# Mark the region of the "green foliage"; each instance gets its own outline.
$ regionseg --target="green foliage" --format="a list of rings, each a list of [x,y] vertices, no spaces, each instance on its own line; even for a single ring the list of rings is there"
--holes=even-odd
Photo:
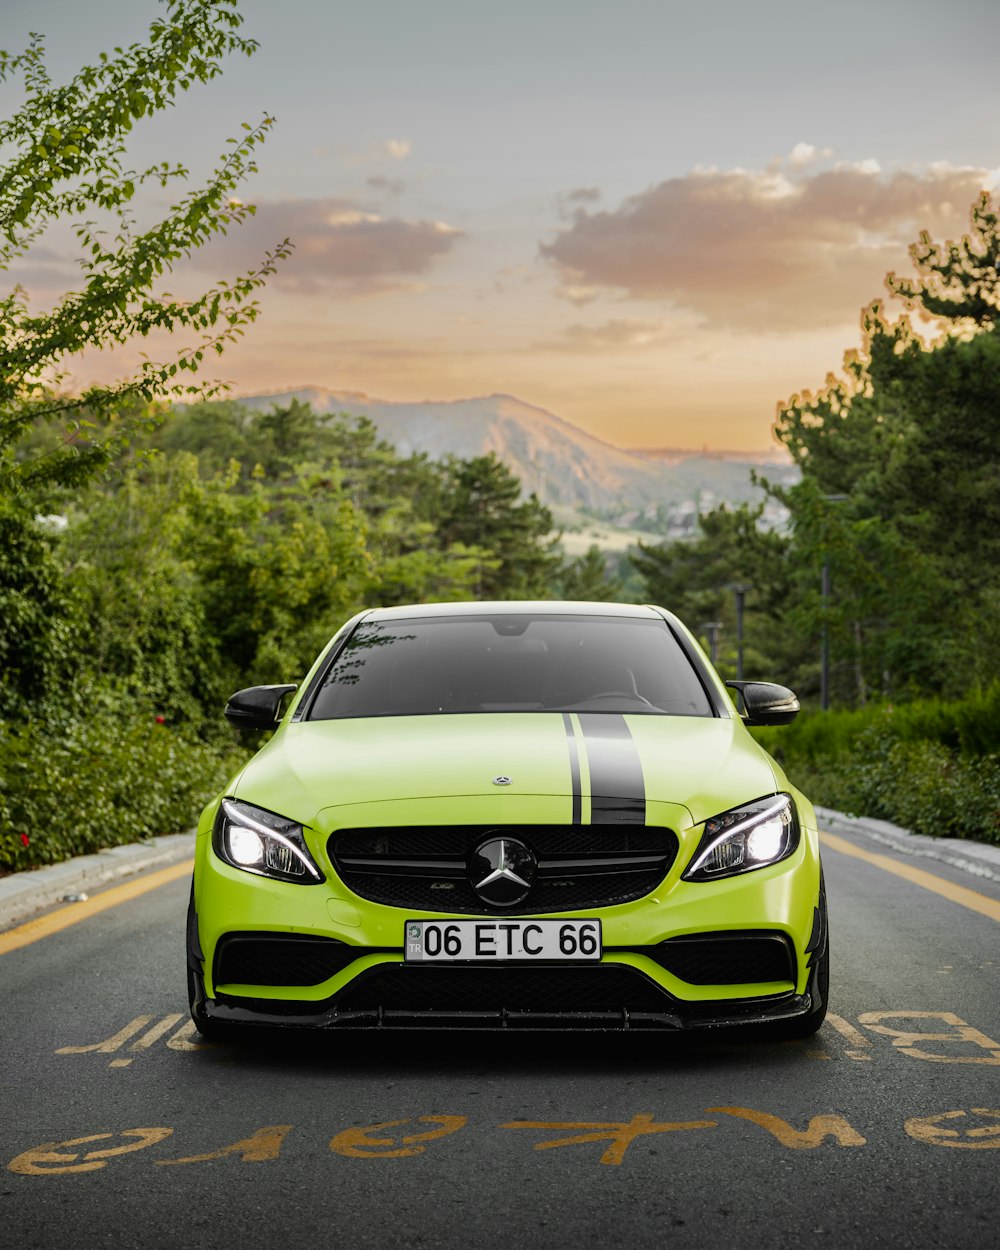
[[[819,804],[863,815],[890,820],[920,834],[975,839],[1000,843],[1000,681],[958,700],[920,700],[903,704],[804,714],[788,727],[753,730],[755,737],[780,761],[793,782]]]
[[[858,741],[859,758],[851,763],[844,761],[815,769],[803,768],[793,775],[793,781],[815,801],[835,809],[890,821],[921,835],[960,838],[1000,844],[1000,755],[963,757],[934,742],[903,742],[869,731]]]
[[[242,685],[300,679],[340,621],[368,604],[475,597],[487,578],[498,596],[545,592],[541,574],[554,569],[549,516],[534,499],[521,503],[517,481],[493,458],[433,465],[423,457],[399,457],[366,420],[321,417],[297,403],[258,416],[229,402],[191,406],[165,422],[156,439],[136,439],[136,453],[118,457],[118,476],[63,492],[69,522],[63,533],[48,533],[36,522],[25,495],[0,514],[0,659],[0,711],[9,718],[0,727],[0,872],[191,824],[199,807],[234,764],[233,734],[220,723],[225,698]],[[596,595],[603,585],[603,561],[593,553],[572,570],[581,591]],[[473,508],[471,526],[463,531],[462,502]]]
[[[881,737],[908,743],[930,741],[966,756],[987,756],[996,751],[1000,738],[1000,682],[995,681],[988,686],[975,690],[957,700],[927,699],[897,704],[883,704],[851,709],[835,709],[827,712],[805,711],[788,727],[754,729],[754,734],[771,754],[785,762],[793,762],[814,766],[851,757],[857,753],[857,744],[863,734],[875,729]]]
[[[40,312],[20,284],[0,299],[0,717],[0,872],[190,824],[232,752],[231,738],[196,739],[206,699],[219,699],[220,648],[207,629],[202,580],[181,547],[188,500],[171,495],[165,480],[128,477],[120,494],[83,488],[165,415],[167,398],[215,393],[217,384],[195,384],[204,356],[221,353],[258,315],[254,293],[290,248],[286,240],[250,272],[183,300],[159,289],[178,261],[254,212],[232,196],[241,181],[255,171],[254,154],[271,124],[269,116],[231,141],[204,185],[186,191],[159,220],[140,221],[159,191],[188,181],[184,165],[164,161],[135,173],[129,166],[127,140],[134,123],[171,105],[179,93],[216,77],[227,54],[252,54],[256,44],[240,37],[236,0],[169,0],[164,17],[153,22],[147,43],[116,48],[60,86],[50,80],[39,35],[20,53],[0,52],[0,83],[22,85],[20,105],[0,126],[0,270],[11,271],[53,232],[75,234],[80,284]],[[153,334],[177,336],[183,344],[167,362],[147,361],[134,375],[69,396],[61,389],[66,370],[76,355]],[[46,533],[37,513],[70,513],[68,534]],[[184,733],[156,724],[156,714],[188,721]]]
[[[585,553],[577,559],[565,562],[558,574],[552,597],[568,600],[613,602],[621,600],[624,590],[622,579],[609,569],[609,560],[596,545],[591,545]]]
[[[179,411],[157,434],[157,442],[166,452],[183,450],[197,454],[202,474],[231,475],[231,464],[239,464],[239,479],[232,478],[233,489],[245,489],[253,483],[284,492],[339,493],[363,520],[367,565],[356,607],[430,600],[453,600],[473,597],[482,569],[492,572],[500,566],[500,556],[486,548],[444,538],[439,525],[438,503],[447,481],[447,470],[421,455],[402,457],[378,435],[370,419],[342,414],[322,418],[308,406],[295,400],[261,415],[232,401],[199,404]]]
[[[85,639],[86,671],[97,681],[114,683],[165,715],[198,725],[205,703],[217,704],[227,693],[217,650],[209,636],[193,570],[182,550],[183,492],[189,482],[188,466],[154,462],[141,473],[133,468],[125,473],[117,490],[91,489],[78,496],[60,546],[78,621],[95,623]]]
[[[305,481],[271,490],[262,476],[243,490],[236,490],[238,468],[234,464],[232,474],[201,481],[193,477],[184,495],[180,542],[195,575],[207,632],[242,684],[301,678],[339,621],[358,607],[368,570],[363,523],[350,502],[330,483]]]
[[[201,806],[245,760],[247,752],[197,741],[168,722],[157,723],[153,706],[104,686],[73,689],[63,704],[49,704],[42,715],[0,723],[0,874],[57,862],[71,856],[191,827]]]
[[[1000,216],[995,210],[989,195],[984,192],[971,210],[971,232],[960,240],[936,245],[925,230],[910,248],[910,255],[919,276],[916,280],[888,274],[887,285],[891,292],[901,297],[912,307],[918,304],[929,313],[956,322],[966,320],[980,327],[993,327],[1000,319]]]
[[[69,616],[70,599],[54,549],[54,540],[44,531],[31,510],[16,507],[0,496],[0,716],[44,698],[69,668],[73,650],[73,630]]]
[[[812,661],[795,648],[779,644],[789,638],[788,615],[793,609],[794,572],[789,559],[789,539],[776,531],[762,529],[759,524],[763,508],[744,505],[734,510],[723,507],[699,518],[699,532],[694,539],[652,546],[643,544],[629,559],[645,580],[645,599],[673,611],[700,636],[707,651],[709,644],[708,622],[718,622],[718,666],[727,678],[737,676],[736,586],[745,587],[744,638],[744,674],[795,684]]]
[[[796,671],[793,639],[806,640],[815,655],[824,629],[830,641],[832,699],[862,705],[872,699],[908,699],[965,692],[991,679],[1000,634],[1000,406],[1000,227],[991,199],[985,195],[972,208],[972,232],[960,241],[936,245],[925,233],[911,249],[917,278],[887,277],[887,286],[910,305],[940,319],[945,332],[929,345],[916,334],[907,315],[891,323],[877,300],[862,316],[862,350],[847,353],[841,377],[830,375],[822,392],[797,394],[779,408],[775,431],[802,469],[802,482],[791,489],[769,488],[792,514],[789,553],[796,570],[786,602],[785,630],[776,636]],[[815,692],[815,665],[800,668],[806,697]],[[818,593],[823,567],[829,572],[831,593],[825,602]]]
[[[495,560],[480,561],[473,593],[482,599],[513,599],[548,597],[550,579],[561,562],[554,549],[557,540],[549,538],[554,523],[551,515],[534,494],[519,504],[520,482],[492,452],[466,461],[450,458],[435,507],[440,532],[445,546],[456,544],[488,551]]]
[[[43,40],[37,35],[20,55],[0,51],[0,82],[22,81],[22,106],[0,125],[0,147],[9,156],[0,170],[0,270],[9,270],[54,226],[67,222],[76,234],[81,284],[43,312],[34,312],[21,285],[0,300],[0,484],[6,492],[86,481],[126,445],[134,432],[158,417],[154,401],[186,394],[212,394],[219,386],[194,383],[206,353],[220,354],[258,314],[254,293],[290,249],[286,239],[249,272],[185,300],[157,289],[176,263],[217,235],[246,220],[253,210],[232,197],[240,182],[255,171],[253,154],[272,123],[269,117],[231,141],[205,184],[183,195],[161,220],[140,227],[136,210],[144,186],[164,188],[187,180],[185,166],[164,161],[134,173],[128,166],[127,140],[134,123],[171,105],[179,93],[218,76],[225,55],[253,53],[256,45],[237,34],[242,19],[233,0],[169,0],[167,15],[151,24],[148,42],[115,49],[62,85],[53,85],[45,66]],[[92,386],[74,397],[60,392],[66,361],[86,349],[111,347],[154,331],[193,336],[168,362],[145,361],[140,371],[109,386]],[[42,425],[52,431],[40,450],[32,436]]]

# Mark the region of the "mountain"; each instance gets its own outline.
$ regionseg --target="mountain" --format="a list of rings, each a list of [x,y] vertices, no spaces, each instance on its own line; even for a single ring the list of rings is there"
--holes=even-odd
[[[576,509],[628,524],[677,509],[705,510],[718,504],[760,500],[761,492],[750,480],[751,469],[760,469],[772,480],[793,481],[798,473],[791,464],[777,461],[762,463],[750,454],[743,460],[706,453],[660,459],[650,450],[635,455],[601,440],[548,411],[504,394],[449,401],[393,402],[357,393],[307,386],[296,390],[239,398],[241,403],[263,411],[296,399],[310,404],[317,413],[367,415],[383,437],[402,454],[425,453],[433,460],[451,454],[464,459],[493,451],[521,481],[525,493],[535,492],[550,507]]]

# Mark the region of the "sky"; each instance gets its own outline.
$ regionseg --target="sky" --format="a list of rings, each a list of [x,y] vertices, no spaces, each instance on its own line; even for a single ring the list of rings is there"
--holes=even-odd
[[[617,446],[767,450],[777,402],[818,386],[860,342],[859,313],[884,292],[886,271],[912,272],[906,249],[924,228],[938,239],[960,236],[979,190],[1000,188],[1000,5],[994,0],[714,0],[502,0],[242,0],[243,34],[260,42],[255,57],[227,62],[222,76],[137,128],[130,152],[138,166],[170,158],[205,176],[241,126],[268,113],[277,119],[241,197],[258,206],[251,224],[204,250],[172,290],[234,276],[288,235],[296,249],[261,294],[261,318],[216,367],[239,395],[315,385],[392,400],[446,400],[502,392],[543,407]],[[45,34],[50,72],[61,80],[115,45],[139,40],[164,7],[152,0],[2,0],[0,47],[17,51],[31,30]],[[50,240],[18,276],[39,302],[80,282],[68,238]],[[122,375],[139,357],[131,347],[72,361],[72,379],[81,385]],[[13,107],[9,90],[0,93],[0,112]]]

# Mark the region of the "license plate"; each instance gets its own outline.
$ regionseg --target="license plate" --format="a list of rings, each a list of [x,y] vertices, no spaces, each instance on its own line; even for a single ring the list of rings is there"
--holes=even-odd
[[[409,920],[404,927],[404,956],[406,962],[479,961],[548,961],[552,960],[599,961],[601,957],[601,922],[595,919],[491,920],[449,921]]]

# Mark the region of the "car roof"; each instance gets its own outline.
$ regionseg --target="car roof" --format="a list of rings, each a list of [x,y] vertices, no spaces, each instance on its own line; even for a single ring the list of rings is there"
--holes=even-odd
[[[373,610],[365,615],[365,620],[386,621],[417,618],[450,616],[457,617],[507,615],[535,615],[627,617],[663,620],[662,614],[650,606],[596,601],[525,600],[525,601],[450,602],[400,606]]]

